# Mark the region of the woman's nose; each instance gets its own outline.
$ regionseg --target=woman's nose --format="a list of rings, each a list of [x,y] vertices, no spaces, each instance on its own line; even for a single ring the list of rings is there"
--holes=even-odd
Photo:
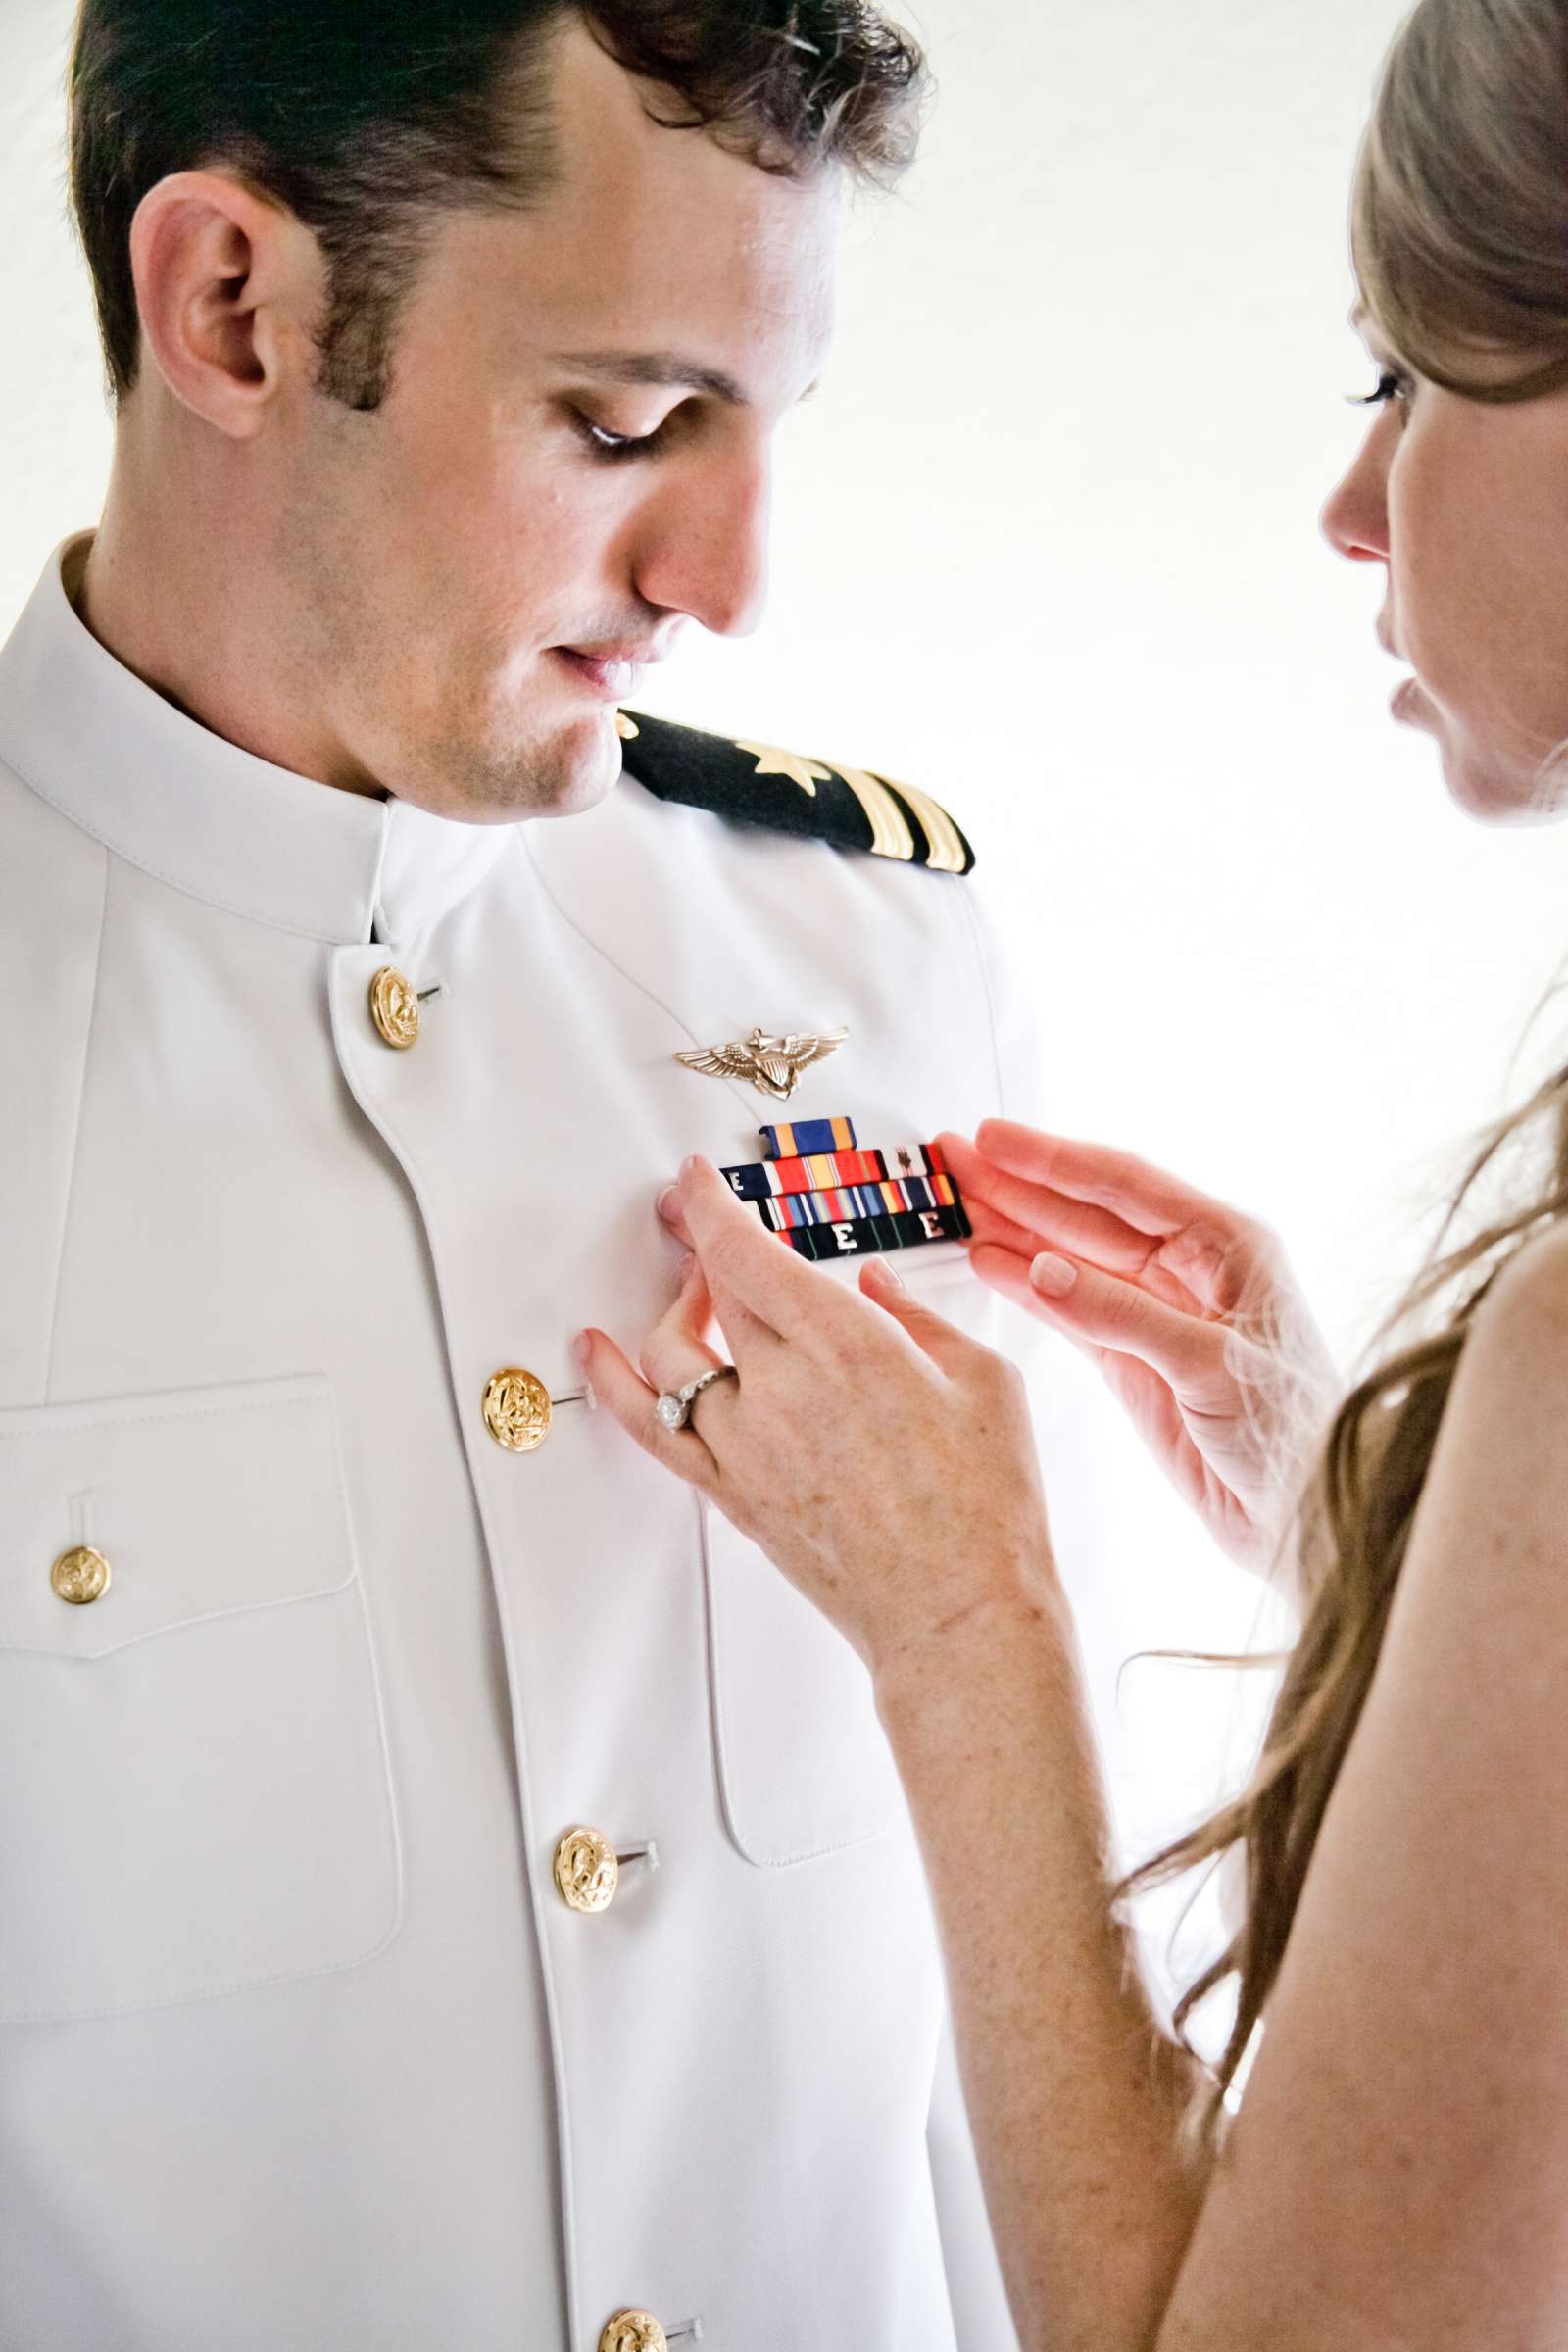
[[[1319,526],[1332,547],[1349,561],[1388,561],[1390,556],[1387,505],[1387,466],[1379,448],[1380,432],[1374,427],[1349,470],[1333,491],[1322,511]]]

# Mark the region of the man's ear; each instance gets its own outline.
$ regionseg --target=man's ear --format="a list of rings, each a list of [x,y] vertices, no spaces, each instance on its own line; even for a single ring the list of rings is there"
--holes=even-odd
[[[153,187],[139,205],[131,228],[131,256],[146,353],[177,401],[234,441],[253,438],[262,431],[285,383],[316,371],[315,325],[325,298],[325,270],[316,238],[295,216],[220,170],[173,173]]]

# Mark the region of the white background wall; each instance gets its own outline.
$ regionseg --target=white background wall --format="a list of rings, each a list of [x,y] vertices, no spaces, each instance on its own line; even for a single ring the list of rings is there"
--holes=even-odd
[[[1363,424],[1342,400],[1373,377],[1344,320],[1351,296],[1344,226],[1350,161],[1397,0],[1099,0],[1092,10],[1022,0],[924,0],[942,96],[917,172],[897,199],[862,212],[853,235],[839,354],[821,396],[785,434],[772,615],[745,646],[697,645],[660,683],[668,713],[904,774],[949,800],[979,845],[991,902],[1047,1029],[1053,1118],[1063,1131],[1119,1140],[1277,1223],[1347,1362],[1417,1255],[1417,1221],[1465,1133],[1503,1104],[1508,1064],[1527,1015],[1564,952],[1568,835],[1486,832],[1449,807],[1427,740],[1393,730],[1384,708],[1396,674],[1372,642],[1382,577],[1338,564],[1316,536],[1315,515]],[[0,436],[4,472],[0,625],[20,606],[52,543],[97,512],[109,450],[86,285],[64,226],[59,87],[68,0],[0,0]],[[1063,1529],[1125,1831],[1138,1845],[1207,1800],[1232,1704],[1221,1680],[1156,1663],[1115,1673],[1135,1647],[1245,1641],[1253,1604],[1106,1414],[1103,1443],[1122,1498],[1113,1523]]]

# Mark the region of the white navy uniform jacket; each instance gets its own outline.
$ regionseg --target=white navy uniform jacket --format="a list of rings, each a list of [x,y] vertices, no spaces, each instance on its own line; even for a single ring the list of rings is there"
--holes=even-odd
[[[299,779],[203,730],[116,663],[74,615],[55,559],[0,659],[0,2333],[6,2352],[584,2352],[700,2341],[710,2352],[1004,2352],[1012,2343],[947,2042],[938,1952],[912,1838],[858,1660],[765,1561],[585,1401],[571,1336],[597,1321],[634,1349],[674,1294],[677,1256],[652,1205],[687,1152],[755,1161],[763,1120],[847,1113],[865,1143],[900,1144],[1013,1106],[969,883],[663,803],[628,777],[593,811],[561,821],[471,827]],[[842,1022],[851,1035],[786,1105],[676,1063],[678,1050]],[[498,1369],[529,1371],[554,1400],[549,1436],[528,1453],[496,1443],[482,1401]],[[594,1826],[623,1858],[613,1902],[585,1915],[557,1891],[557,1840]],[[982,1298],[953,1246],[900,1260],[912,1282],[973,1322]],[[391,1051],[370,1015],[371,980],[390,964],[421,999],[418,1042]],[[54,1563],[85,1546],[112,1574],[90,1606],[61,1597]]]

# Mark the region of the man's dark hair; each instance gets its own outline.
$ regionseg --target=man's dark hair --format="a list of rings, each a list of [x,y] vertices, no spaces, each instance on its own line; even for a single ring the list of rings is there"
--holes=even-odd
[[[543,199],[560,173],[548,98],[556,33],[579,20],[623,68],[667,92],[649,109],[672,129],[705,130],[764,171],[798,177],[832,162],[875,182],[892,180],[911,156],[925,67],[918,46],[869,0],[80,0],[70,73],[72,203],[94,288],[111,392],[118,405],[136,384],[140,334],[128,233],[143,195],[177,171],[223,166],[289,209],[318,235],[330,277],[321,338],[321,389],[354,409],[375,409],[386,394],[399,307],[413,285],[432,220],[455,210],[522,208]]]

